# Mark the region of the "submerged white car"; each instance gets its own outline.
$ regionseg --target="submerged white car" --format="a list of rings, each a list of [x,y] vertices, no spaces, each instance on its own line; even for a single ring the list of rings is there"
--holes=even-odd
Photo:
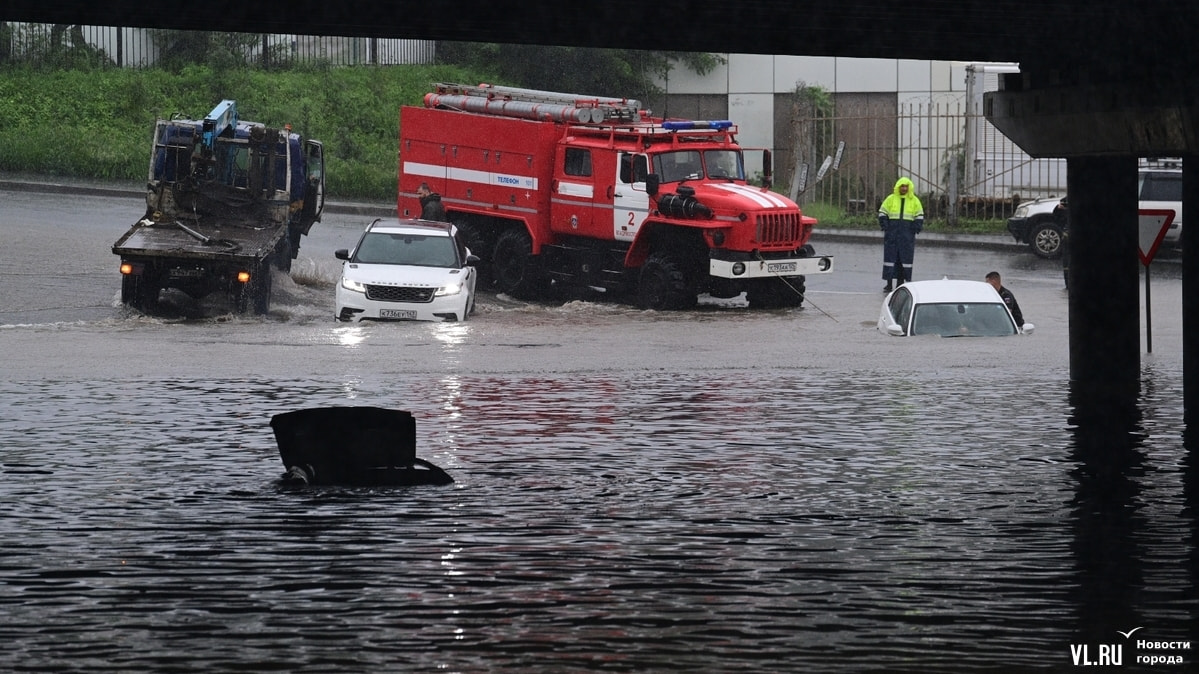
[[[381,321],[464,321],[474,311],[478,260],[463,244],[454,225],[440,222],[394,218],[372,220],[353,250],[339,249],[334,255],[344,262],[335,295],[335,318],[340,321],[376,320]]]
[[[944,337],[973,336],[1002,336],[1033,333],[1034,325],[1028,322],[1019,327],[999,294],[989,283],[969,280],[952,280],[947,279],[909,282],[896,288],[884,299],[877,327],[881,333],[892,336],[934,335]]]

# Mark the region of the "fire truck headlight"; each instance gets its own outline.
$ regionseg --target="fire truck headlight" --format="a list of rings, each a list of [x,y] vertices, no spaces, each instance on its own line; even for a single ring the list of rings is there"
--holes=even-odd
[[[354,292],[365,293],[365,285],[361,283],[346,277],[342,277],[341,284],[343,288]]]
[[[818,269],[821,271],[827,271],[832,265],[832,260],[827,257],[822,257],[818,263]]]
[[[435,296],[444,296],[457,294],[461,291],[462,287],[461,283],[453,282],[455,283],[448,283],[442,286],[435,292]]]
[[[732,267],[732,273],[737,276],[744,274],[746,270],[746,265],[742,262],[736,262]]]

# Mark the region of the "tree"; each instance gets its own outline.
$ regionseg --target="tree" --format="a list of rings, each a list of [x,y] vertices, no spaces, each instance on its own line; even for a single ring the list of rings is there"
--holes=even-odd
[[[178,71],[188,65],[203,64],[218,68],[234,68],[246,66],[254,49],[259,46],[262,37],[258,34],[226,32],[188,31],[161,29],[152,29],[150,33],[155,44],[160,51],[158,65],[172,71]]]
[[[495,78],[518,86],[552,91],[584,93],[592,95],[643,99],[662,92],[654,83],[654,77],[664,78],[677,61],[702,76],[726,61],[719,55],[700,52],[667,52],[488,43],[447,42],[440,41],[436,48],[438,62],[494,73]]]

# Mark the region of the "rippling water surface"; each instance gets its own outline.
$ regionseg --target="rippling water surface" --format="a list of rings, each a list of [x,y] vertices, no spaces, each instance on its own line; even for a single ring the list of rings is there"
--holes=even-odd
[[[1063,390],[1042,390],[1042,399],[1018,405],[1025,380],[938,377],[881,397],[874,376],[831,378],[786,371],[763,388],[755,371],[718,373],[456,378],[451,387],[419,375],[358,382],[352,399],[403,397],[418,419],[419,454],[456,476],[452,487],[287,489],[276,482],[282,468],[267,422],[272,413],[318,404],[352,404],[345,387],[314,381],[210,380],[25,381],[0,384],[10,415],[0,426],[5,497],[0,505],[4,661],[26,669],[377,671],[388,669],[497,670],[764,670],[968,669],[974,665],[1068,663],[1068,644],[1080,640],[1076,596],[1092,582],[1080,575],[1072,455],[1063,438]],[[1177,454],[1167,451],[1152,458],[1141,480],[1153,501],[1155,527],[1186,531],[1177,500]],[[1146,531],[1136,536],[1152,566],[1140,582],[1163,589],[1186,587],[1186,548],[1175,538]],[[1168,590],[1135,603],[1136,618],[1165,632],[1186,628],[1193,605]],[[960,424],[998,400],[1024,424]]]
[[[293,279],[277,279],[275,307],[267,317],[235,317],[219,307],[180,305],[176,316],[146,318],[118,307],[105,249],[80,269],[95,282],[65,284],[62,292],[88,295],[74,301],[28,292],[37,265],[16,272],[24,296],[0,312],[4,376],[0,384],[0,669],[32,672],[365,671],[593,671],[932,672],[1073,670],[1072,646],[1122,644],[1125,670],[1136,670],[1138,650],[1116,629],[1156,640],[1197,638],[1196,527],[1184,473],[1177,325],[1158,325],[1158,356],[1146,357],[1141,420],[1112,439],[1123,462],[1114,476],[1075,438],[1067,383],[1065,322],[1059,272],[1018,271],[1024,312],[1037,317],[1038,333],[1030,338],[926,341],[884,338],[872,329],[879,301],[872,248],[868,250],[858,291],[852,254],[834,280],[811,283],[804,311],[752,312],[733,306],[661,315],[589,300],[532,306],[490,296],[466,325],[339,325],[331,322],[330,260],[301,258]],[[408,409],[417,417],[418,455],[446,469],[457,481],[447,487],[294,489],[279,483],[283,468],[268,423],[273,414],[307,407],[362,404]],[[975,269],[993,260],[965,252],[940,262]]]

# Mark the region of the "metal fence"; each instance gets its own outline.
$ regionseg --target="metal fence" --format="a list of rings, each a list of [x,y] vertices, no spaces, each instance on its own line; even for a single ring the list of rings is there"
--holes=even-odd
[[[911,103],[864,110],[863,114],[848,113],[795,119],[789,139],[776,139],[791,148],[779,152],[781,176],[792,189],[792,196],[802,204],[825,203],[842,209],[849,214],[872,215],[901,175],[911,178],[930,218],[944,219],[954,224],[962,218],[992,219],[1009,217],[1019,202],[1043,196],[1065,195],[1065,159],[1033,159],[996,131],[981,114],[970,112],[963,103]]]
[[[152,67],[180,49],[199,45],[209,53],[218,53],[226,58],[239,59],[247,65],[274,67],[320,64],[334,66],[428,64],[434,62],[435,41],[275,34],[220,33],[117,27],[6,22],[0,25],[0,61],[40,63],[78,62],[81,58],[95,64],[106,62],[117,67]]]

